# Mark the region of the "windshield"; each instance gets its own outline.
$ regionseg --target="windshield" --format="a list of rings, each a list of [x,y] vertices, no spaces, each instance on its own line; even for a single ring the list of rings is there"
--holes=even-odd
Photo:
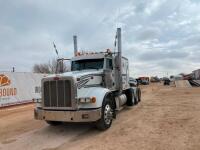
[[[72,65],[71,70],[74,71],[80,70],[93,69],[103,69],[104,60],[103,58],[101,59],[86,59],[82,60],[72,61]]]

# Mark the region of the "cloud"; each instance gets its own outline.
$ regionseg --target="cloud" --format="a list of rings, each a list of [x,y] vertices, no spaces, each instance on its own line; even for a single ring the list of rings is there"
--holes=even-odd
[[[151,27],[147,27],[147,28],[139,30],[135,39],[139,41],[143,41],[148,40],[155,39],[159,37],[160,31],[158,28]]]
[[[139,58],[142,61],[151,61],[162,60],[162,61],[166,59],[171,59],[169,60],[176,59],[185,59],[183,58],[187,57],[188,53],[184,52],[176,51],[170,51],[164,50],[166,51],[160,50],[156,51],[154,51],[142,53]]]
[[[88,0],[83,1],[79,0],[69,1],[60,0],[60,1],[20,0],[13,1],[9,0],[0,2],[0,50],[1,54],[0,65],[0,70],[11,70],[12,66],[16,66],[16,71],[31,71],[34,63],[40,63],[45,62],[56,56],[52,44],[53,40],[56,43],[60,56],[69,57],[73,56],[73,52],[72,37],[74,34],[78,35],[78,43],[79,49],[102,50],[109,48],[114,49],[114,38],[117,27],[122,27],[123,53],[130,61],[131,75],[135,76],[144,75],[158,75],[162,76],[166,74],[166,71],[172,74],[176,74],[182,72],[190,72],[195,69],[200,68],[199,56],[200,48],[200,3],[196,0],[175,0],[171,1],[163,0],[124,0],[126,1],[114,0],[104,1],[96,0],[92,1]],[[189,65],[191,67],[184,67]]]

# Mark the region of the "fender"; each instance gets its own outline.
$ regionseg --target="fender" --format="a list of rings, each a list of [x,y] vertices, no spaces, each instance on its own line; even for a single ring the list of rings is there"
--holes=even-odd
[[[106,88],[100,87],[93,87],[89,88],[81,88],[81,89],[77,91],[77,98],[86,97],[96,97],[96,103],[80,103],[78,107],[80,109],[93,109],[102,107],[102,104],[105,96],[109,93],[110,93],[110,90]]]
[[[130,89],[134,91],[133,94],[134,92],[134,94],[135,99],[137,95],[137,91],[138,87],[131,87]]]

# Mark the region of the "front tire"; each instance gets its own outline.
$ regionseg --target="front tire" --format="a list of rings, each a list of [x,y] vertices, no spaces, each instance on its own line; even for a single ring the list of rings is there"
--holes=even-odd
[[[107,129],[110,128],[111,124],[112,124],[113,116],[113,110],[111,102],[107,99],[103,102],[102,109],[101,119],[96,122],[96,125],[97,129],[102,130],[102,131]]]

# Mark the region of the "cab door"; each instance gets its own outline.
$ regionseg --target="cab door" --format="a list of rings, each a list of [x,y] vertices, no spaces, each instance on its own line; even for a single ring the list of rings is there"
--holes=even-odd
[[[113,63],[113,59],[111,58],[105,58],[105,62],[104,65],[105,63],[104,68],[104,79],[105,87],[112,90],[113,89],[115,88],[114,76]]]

